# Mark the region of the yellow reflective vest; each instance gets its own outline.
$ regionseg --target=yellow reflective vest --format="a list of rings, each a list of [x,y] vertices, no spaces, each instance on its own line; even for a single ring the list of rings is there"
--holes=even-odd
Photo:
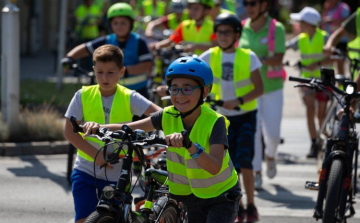
[[[165,15],[166,8],[166,4],[164,1],[158,0],[156,1],[156,5],[154,5],[152,0],[144,0],[142,3],[143,8],[145,17],[146,16],[150,16],[157,17],[157,18]]]
[[[105,116],[103,108],[101,94],[99,89],[99,85],[94,85],[92,86],[83,86],[82,89],[81,98],[83,110],[84,120],[86,122],[92,121],[101,124],[105,124]],[[130,98],[132,91],[120,85],[117,85],[117,89],[114,96],[110,112],[109,123],[119,123],[128,122],[132,121],[132,115],[130,107]],[[105,145],[103,142],[91,137],[87,137],[84,139],[96,148],[100,148]],[[88,155],[79,149],[78,150],[78,155],[88,161],[93,162],[93,158]]]
[[[178,27],[180,23],[178,23],[176,13],[172,13],[168,15],[167,14],[168,22],[168,27],[173,30],[174,30]],[[188,12],[187,8],[186,10],[183,11],[181,19],[181,22],[189,19]]]
[[[360,8],[358,8],[356,14],[356,31],[357,35],[356,37],[353,41],[349,42],[347,46],[349,51],[348,54],[349,58],[352,59],[360,59]],[[353,78],[355,81],[355,79],[358,74],[359,70],[355,70],[353,74]]]
[[[236,51],[233,71],[234,73],[233,75],[234,87],[237,97],[241,97],[250,92],[255,88],[251,80],[251,72],[250,68],[251,64],[250,53],[251,50],[247,49],[237,48]],[[215,95],[215,100],[222,100],[221,91],[222,69],[222,51],[219,47],[215,47],[210,49],[210,66],[213,72],[214,78],[213,85],[211,93]],[[257,100],[255,99],[251,101],[239,106],[241,110],[247,111],[251,111],[257,109]]]
[[[77,22],[76,30],[80,39],[94,39],[98,37],[99,37],[99,31],[98,27],[97,22],[101,17],[101,11],[99,7],[94,4],[87,8],[86,5],[81,5],[75,10],[75,15]]]
[[[299,36],[299,47],[301,54],[301,61],[302,65],[306,66],[313,63],[321,61],[326,57],[323,53],[324,39],[327,34],[326,33],[326,32],[318,28],[317,28],[315,33],[312,39],[310,41],[309,35],[306,33],[301,33]],[[310,71],[305,68],[302,69],[302,73],[301,76],[307,78],[312,78],[310,77],[319,78],[321,77],[320,69],[320,65],[314,70]]]
[[[179,148],[169,147],[167,151],[167,166],[169,178],[169,189],[172,194],[185,196],[186,195],[193,194],[197,197],[205,199],[208,198],[216,197],[223,193],[235,185],[237,181],[237,174],[230,158],[228,150],[223,151],[225,152],[220,172],[216,175],[211,174],[199,166],[195,159],[192,159],[187,149],[183,147]],[[229,122],[224,116],[217,113],[210,108],[203,105],[201,107],[201,114],[197,119],[190,133],[189,139],[194,143],[196,142],[199,144],[205,149],[205,153],[209,154],[210,148],[209,140],[212,132],[213,127],[219,117],[224,117],[226,121],[226,125],[228,128]],[[162,125],[165,136],[174,133],[180,133],[184,128],[181,118],[176,118],[167,113],[179,113],[174,109],[174,105],[164,108],[162,120]]]
[[[199,44],[199,43],[203,44],[207,44],[211,45],[211,38],[213,31],[213,22],[210,18],[205,18],[203,23],[199,29],[197,28],[195,20],[186,20],[182,22],[183,26],[182,30],[183,40],[184,41],[190,43]],[[205,51],[199,50],[195,50],[195,54],[199,55]]]

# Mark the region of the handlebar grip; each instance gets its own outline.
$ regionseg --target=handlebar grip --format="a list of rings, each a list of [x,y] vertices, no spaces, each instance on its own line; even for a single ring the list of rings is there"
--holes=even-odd
[[[292,81],[304,83],[310,83],[312,79],[310,78],[304,78],[289,76],[289,81]]]
[[[82,132],[83,134],[83,128],[80,126],[79,125],[76,120],[76,117],[72,116],[70,117],[70,121],[72,125],[74,133]]]
[[[188,131],[184,129],[184,130],[181,131],[181,133],[183,137],[183,143],[184,147],[188,149],[189,148],[190,148],[192,143],[189,137],[189,135]]]

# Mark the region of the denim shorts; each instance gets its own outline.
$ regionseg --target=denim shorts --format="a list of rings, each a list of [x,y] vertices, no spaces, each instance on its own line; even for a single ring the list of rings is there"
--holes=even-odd
[[[242,115],[234,116],[230,116],[226,118],[230,121],[230,125],[228,131],[229,155],[235,168],[239,173],[241,167],[242,168],[249,169],[253,169],[252,162],[254,155],[254,147],[256,127],[256,117],[257,111],[255,110]]]
[[[239,207],[239,202],[242,196],[241,192],[238,181],[234,186],[222,194],[217,197],[206,199],[199,198],[192,194],[185,196],[170,195],[171,198],[177,200],[175,201],[182,202],[186,206],[188,218],[188,223],[233,223],[237,215]]]
[[[74,201],[75,211],[75,221],[88,217],[91,213],[95,211],[98,203],[98,199],[96,194],[96,190],[95,179],[94,177],[86,173],[76,169],[74,169],[71,176],[72,190],[73,197]],[[116,182],[108,182],[104,180],[98,179],[96,180],[98,191],[98,196],[101,197],[101,192],[104,187],[110,184],[116,184]]]

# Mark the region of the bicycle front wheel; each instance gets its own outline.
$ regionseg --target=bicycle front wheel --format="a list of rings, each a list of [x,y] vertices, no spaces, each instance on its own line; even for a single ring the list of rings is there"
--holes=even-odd
[[[168,223],[177,223],[177,208],[176,206],[172,204],[167,204],[169,205],[166,205],[163,211],[158,219],[159,219],[159,222]]]
[[[116,218],[116,214],[113,212],[112,212],[105,210],[99,210],[95,211],[86,218],[85,223],[114,223]]]
[[[327,183],[327,191],[325,205],[323,217],[323,222],[326,223],[335,223],[336,221],[336,217],[338,212],[340,192],[342,183],[343,165],[343,161],[339,159],[335,159],[332,163]]]

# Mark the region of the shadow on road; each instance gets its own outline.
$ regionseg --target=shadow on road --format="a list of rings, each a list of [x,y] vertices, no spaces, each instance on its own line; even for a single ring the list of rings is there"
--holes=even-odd
[[[29,166],[22,168],[8,168],[8,170],[14,174],[19,177],[37,177],[45,179],[49,179],[54,182],[60,186],[64,189],[64,191],[72,193],[71,192],[71,187],[68,182],[64,174],[64,176],[63,176],[50,172],[45,165],[38,160],[35,156],[27,156],[22,157],[20,156],[19,158],[24,161],[29,163],[33,166]]]
[[[312,209],[315,207],[315,203],[312,199],[312,197],[302,196],[296,195],[282,186],[277,184],[276,184],[272,186],[274,186],[276,190],[276,195],[272,194],[265,190],[259,190],[257,196],[262,199],[272,201],[270,202],[278,203],[279,208],[280,207],[285,207],[291,209]]]

